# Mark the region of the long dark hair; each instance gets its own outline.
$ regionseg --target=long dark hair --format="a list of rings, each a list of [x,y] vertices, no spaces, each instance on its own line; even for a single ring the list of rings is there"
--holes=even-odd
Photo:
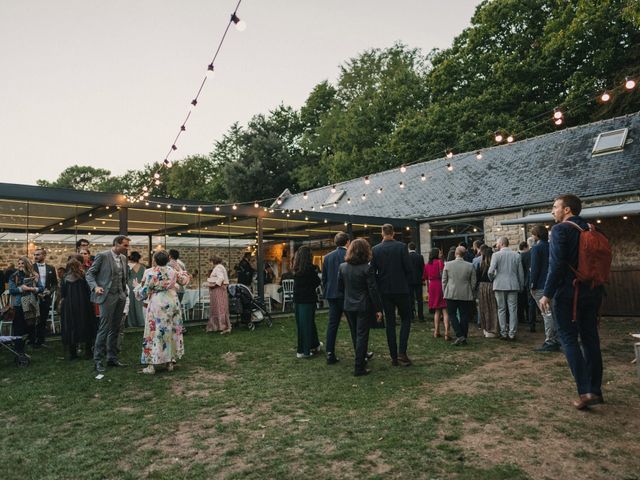
[[[429,255],[428,264],[432,264],[434,260],[439,258],[440,252],[439,248],[432,248],[430,251]]]
[[[487,272],[490,266],[492,256],[493,252],[491,248],[485,245],[481,246],[482,257],[480,266],[483,274]]]
[[[312,264],[311,251],[309,247],[305,246],[301,246],[297,251],[294,258],[293,269],[293,273],[296,274],[304,271],[311,268]]]
[[[352,265],[358,265],[368,263],[370,260],[372,255],[371,248],[369,244],[366,240],[362,238],[358,238],[351,242],[347,250],[345,258],[345,262],[346,262]]]

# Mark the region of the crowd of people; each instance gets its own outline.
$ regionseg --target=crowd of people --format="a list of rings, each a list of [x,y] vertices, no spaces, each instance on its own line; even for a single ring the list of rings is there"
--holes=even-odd
[[[343,313],[347,319],[354,352],[354,376],[369,375],[368,363],[374,354],[368,350],[369,328],[384,327],[392,366],[409,366],[413,363],[407,353],[412,321],[424,321],[423,288],[426,284],[429,311],[434,315],[433,337],[441,337],[441,321],[444,327],[444,339],[457,347],[467,345],[470,324],[477,323],[484,336],[516,341],[519,319],[526,318],[533,331],[538,310],[543,320],[545,340],[538,352],[564,352],[578,387],[579,398],[573,403],[578,410],[602,402],[602,364],[596,318],[602,295],[602,282],[584,273],[584,260],[604,258],[599,252],[583,252],[579,249],[594,248],[595,241],[583,242],[584,235],[600,235],[580,217],[581,199],[565,194],[555,200],[552,213],[557,223],[550,232],[543,226],[533,227],[531,237],[514,252],[507,237],[499,237],[492,247],[477,240],[469,249],[463,242],[449,251],[445,263],[441,249],[431,249],[426,262],[413,243],[397,242],[392,224],[382,225],[382,241],[372,248],[366,239],[353,239],[342,231],[333,238],[337,249],[324,256],[321,276],[308,245],[296,250],[290,275],[293,280],[293,299],[297,332],[297,358],[306,359],[319,356],[325,347],[327,365],[337,364],[336,337]],[[18,258],[17,265],[5,271],[14,314],[13,331],[17,353],[24,354],[24,337],[37,349],[45,346],[46,323],[55,291],[59,291],[62,340],[71,360],[76,359],[82,346],[85,357],[94,359],[97,374],[105,373],[105,366],[125,367],[119,358],[126,318],[131,326],[144,327],[140,360],[143,374],[153,374],[161,366],[170,371],[184,353],[184,329],[180,300],[191,277],[176,250],[154,252],[150,269],[143,266],[139,252],[128,253],[130,239],[117,235],[111,248],[92,257],[87,240],[79,240],[76,254],[70,255],[64,269],[58,271],[46,262],[46,251],[41,248],[34,251],[34,263],[27,257]],[[228,334],[231,330],[227,289],[230,278],[221,258],[213,255],[207,285],[210,291],[210,311],[206,331]],[[329,307],[326,346],[320,341],[315,319],[320,284]],[[235,268],[239,283],[250,286],[255,272],[248,251]],[[610,260],[608,265],[591,265],[591,269],[609,270]],[[601,249],[609,248],[597,237]],[[264,274],[274,275],[269,266]]]

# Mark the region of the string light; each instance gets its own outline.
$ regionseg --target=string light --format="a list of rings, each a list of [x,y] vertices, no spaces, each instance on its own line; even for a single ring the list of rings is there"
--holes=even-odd
[[[453,151],[451,150],[447,150],[446,153],[446,158],[451,159],[453,156]]]
[[[421,181],[424,181],[422,182],[426,181],[426,176],[423,172],[421,175]]]
[[[405,187],[405,186],[404,182],[400,181],[399,185],[400,189],[404,189]]]
[[[215,211],[218,212],[220,211],[220,207],[219,206],[215,206]]]
[[[447,167],[446,165],[448,171],[450,172],[453,171],[453,167],[451,163],[447,163]]]
[[[256,201],[254,204],[254,208],[259,208],[259,205]]]
[[[158,179],[160,178],[160,174],[157,172],[155,173],[154,174],[154,179]]]
[[[609,101],[611,97],[609,93],[606,91],[604,91],[601,96],[600,99],[602,102],[607,102]]]
[[[331,193],[336,193],[336,185],[333,185],[331,188]]]
[[[559,126],[563,124],[563,119],[561,118],[559,118],[554,120],[554,124],[557,126]]]
[[[365,176],[364,178],[364,182],[367,186],[368,184],[369,186],[370,182],[369,176]]]
[[[634,79],[629,77],[625,77],[625,83],[624,85],[627,90],[631,90],[635,88],[636,84],[636,82]]]
[[[231,20],[235,25],[237,30],[241,32],[245,30],[246,30],[246,22],[245,22],[238,17],[235,12],[231,15]]]
[[[513,135],[509,135],[507,138],[507,143],[511,143],[515,140],[514,139]]]
[[[384,188],[380,187],[377,189],[377,193],[380,194],[382,193],[383,189]]]
[[[363,193],[361,197],[364,202],[366,199],[366,193]]]
[[[186,211],[186,206],[182,206],[182,211]]]
[[[495,140],[497,143],[501,143],[503,141],[503,137],[501,133],[498,131],[496,131],[495,134]]]
[[[202,207],[199,206],[197,209],[198,212],[202,212],[203,211]]]
[[[476,158],[477,160],[481,160],[483,157],[482,153],[479,151],[477,151],[476,154]]]
[[[347,203],[350,204],[351,204],[351,199],[349,198],[347,198]]]
[[[407,172],[405,171],[407,170],[405,165],[403,164],[400,168],[400,172],[403,173]]]
[[[555,108],[554,109],[553,118],[555,119],[559,119],[563,118],[563,113],[557,107]]]
[[[283,203],[282,199],[283,198],[279,197],[278,198],[276,201],[277,204],[280,205]]]
[[[308,198],[308,192],[304,192],[303,197],[304,200],[307,200]]]

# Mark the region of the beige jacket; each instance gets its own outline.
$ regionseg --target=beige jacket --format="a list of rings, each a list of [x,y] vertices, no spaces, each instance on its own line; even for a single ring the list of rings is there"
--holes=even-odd
[[[461,258],[456,258],[455,260],[447,262],[445,264],[442,276],[442,283],[445,299],[468,301],[474,301],[474,296],[473,292],[475,289],[477,280],[475,272],[471,263],[467,262]]]

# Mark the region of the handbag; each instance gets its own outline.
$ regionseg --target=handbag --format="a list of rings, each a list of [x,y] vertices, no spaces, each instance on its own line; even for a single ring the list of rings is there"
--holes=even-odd
[[[32,293],[29,294],[23,294],[21,297],[21,304],[25,321],[28,325],[32,325],[36,320],[39,316],[39,304],[36,296]]]

